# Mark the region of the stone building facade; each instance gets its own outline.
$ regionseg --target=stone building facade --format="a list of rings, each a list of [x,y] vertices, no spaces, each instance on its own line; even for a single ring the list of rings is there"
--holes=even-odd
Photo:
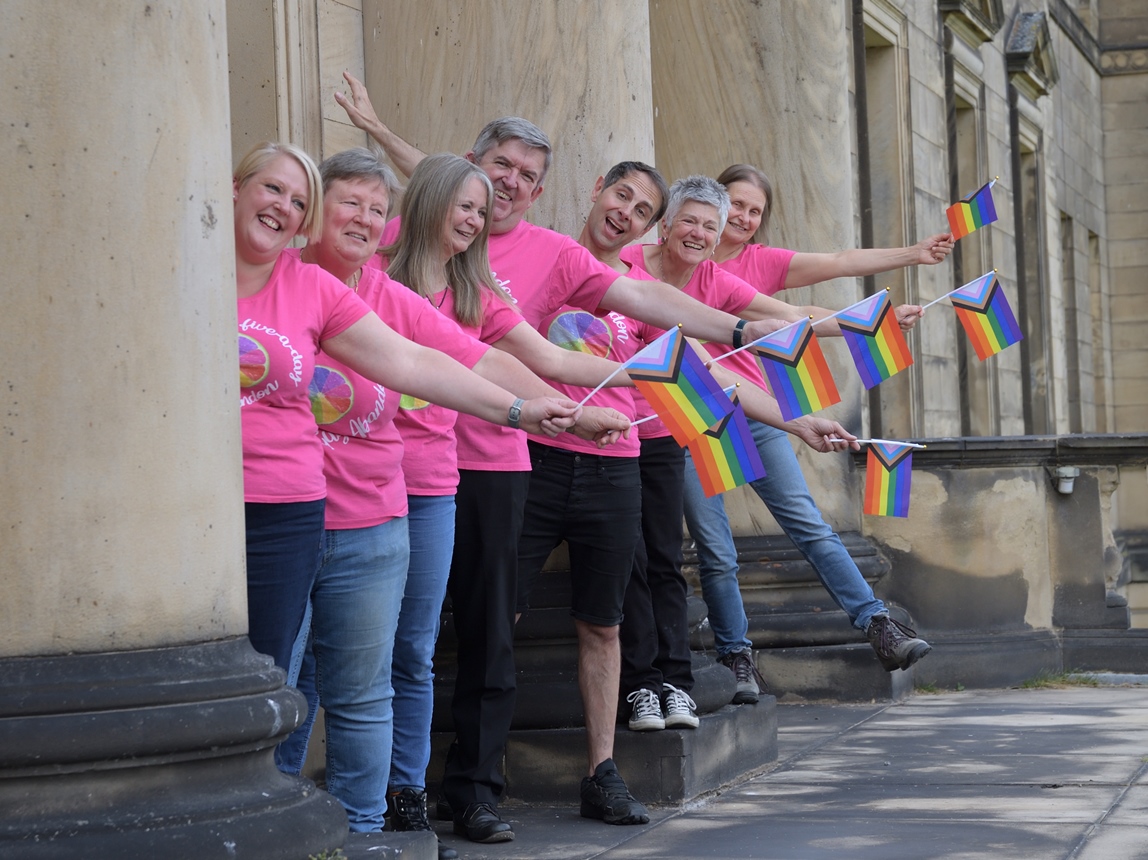
[[[946,228],[945,206],[994,177],[998,222],[961,240],[950,264],[832,283],[794,292],[793,299],[840,307],[882,287],[897,300],[923,303],[995,268],[1026,335],[1022,343],[980,363],[945,303],[933,308],[909,338],[916,365],[867,394],[861,386],[839,341],[826,348],[844,400],[829,413],[859,432],[887,438],[976,440],[978,450],[1004,450],[990,439],[1083,434],[1139,434],[1148,429],[1145,205],[1148,14],[1133,0],[836,0],[832,2],[641,0],[392,4],[381,0],[308,0],[228,5],[233,152],[260,138],[289,137],[321,155],[364,141],[331,98],[345,68],[364,77],[380,114],[395,131],[426,151],[466,151],[483,122],[496,115],[520,113],[546,129],[555,143],[555,164],[530,219],[568,233],[578,232],[594,179],[618,159],[641,158],[657,164],[670,179],[747,160],[764,168],[776,183],[771,243],[804,251],[907,244]],[[930,473],[945,477],[968,461],[934,446],[935,455],[922,455],[911,521],[882,521],[860,516],[860,470],[846,459],[799,452],[812,488],[827,517],[842,531],[861,533],[897,554],[891,597],[906,597],[924,586],[894,587],[902,569],[931,567],[921,552],[975,562],[974,581],[1025,571],[1027,624],[1052,625],[1051,565],[1044,548],[1013,544],[1004,520],[1028,535],[1055,512],[1051,473],[1083,464],[1103,507],[1095,566],[1107,590],[1131,598],[1137,623],[1148,624],[1148,597],[1142,593],[1144,535],[1148,533],[1148,487],[1142,464],[1106,449],[1103,466],[1045,450],[1024,467],[1022,521],[1012,495],[969,488],[978,551],[967,545],[968,515]],[[752,494],[734,491],[726,501],[738,534],[774,536],[778,528]],[[1013,444],[1013,461],[1036,449]],[[955,622],[917,617],[924,626]]]
[[[793,299],[840,307],[886,286],[897,301],[925,302],[994,267],[1017,313],[1026,339],[983,364],[974,359],[946,305],[935,306],[910,337],[915,366],[866,393],[839,342],[825,349],[844,400],[829,413],[862,434],[929,441],[915,461],[913,508],[906,521],[861,516],[862,459],[800,453],[814,495],[884,596],[904,607],[937,647],[916,677],[941,683],[1009,684],[1039,669],[1143,667],[1148,641],[1127,622],[1148,626],[1148,16],[1143,0],[202,0],[105,4],[11,0],[0,35],[0,170],[7,190],[0,244],[6,274],[0,460],[7,501],[0,509],[5,591],[0,628],[0,850],[45,857],[74,836],[92,856],[166,851],[174,832],[190,846],[238,838],[242,856],[304,856],[341,840],[341,812],[306,784],[280,777],[269,758],[273,742],[300,719],[300,702],[244,643],[239,426],[231,385],[229,164],[259,139],[291,140],[319,157],[364,141],[331,98],[345,68],[365,79],[381,117],[422,150],[466,152],[484,121],[502,114],[523,114],[551,133],[557,160],[531,220],[571,234],[579,230],[593,182],[613,162],[634,157],[657,164],[670,179],[747,160],[766,169],[776,186],[772,243],[810,252],[909,243],[945,228],[946,204],[996,176],[999,221],[961,240],[951,264],[803,289]],[[761,665],[786,689],[784,652],[799,661],[863,650],[755,498],[737,491],[726,501],[747,560],[743,585]],[[848,688],[821,663],[825,689]]]

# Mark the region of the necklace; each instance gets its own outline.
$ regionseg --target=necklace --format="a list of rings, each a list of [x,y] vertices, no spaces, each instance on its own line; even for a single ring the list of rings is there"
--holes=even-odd
[[[362,273],[362,267],[354,272],[346,282],[349,288],[351,288],[353,292],[357,293],[358,286]]]

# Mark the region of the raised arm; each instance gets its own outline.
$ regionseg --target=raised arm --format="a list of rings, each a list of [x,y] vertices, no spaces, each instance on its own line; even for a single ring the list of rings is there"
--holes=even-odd
[[[364,131],[380,145],[390,160],[403,175],[409,177],[419,162],[426,157],[424,153],[394,133],[378,117],[371,103],[365,85],[346,70],[343,75],[349,87],[350,96],[337,91],[334,95],[335,100],[347,113],[352,123]]]
[[[791,260],[784,285],[786,289],[806,286],[840,277],[858,277],[875,274],[915,265],[934,265],[943,261],[952,252],[954,241],[950,232],[931,236],[912,246],[900,248],[874,249],[850,249],[832,253],[813,253],[797,252]]]

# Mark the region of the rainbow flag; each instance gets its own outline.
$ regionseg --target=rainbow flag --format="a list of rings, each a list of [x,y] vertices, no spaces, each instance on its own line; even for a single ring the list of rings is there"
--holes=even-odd
[[[735,394],[732,399],[733,411],[714,426],[687,444],[705,495],[711,497],[743,484],[765,477],[766,473],[750,431],[745,414]]]
[[[1023,337],[1003,289],[995,273],[991,272],[949,294],[960,321],[973,345],[979,359],[983,360],[1020,341]]]
[[[887,291],[882,291],[837,313],[836,318],[867,390],[914,363],[897,321]]]
[[[954,240],[962,238],[979,228],[998,219],[992,196],[992,186],[996,183],[995,179],[948,208],[946,213]]]
[[[894,443],[872,442],[868,447],[863,511],[865,515],[907,517],[910,497],[912,458],[913,447]]]
[[[752,350],[760,360],[771,390],[780,407],[784,420],[788,421],[838,403],[841,399],[810,321],[804,319],[756,341]]]
[[[625,364],[629,377],[670,431],[676,441],[683,447],[719,422],[733,411],[732,403],[695,351],[687,343],[679,327],[674,327],[645,347]]]

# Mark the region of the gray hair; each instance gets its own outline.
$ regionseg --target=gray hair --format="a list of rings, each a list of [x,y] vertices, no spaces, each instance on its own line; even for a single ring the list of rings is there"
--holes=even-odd
[[[324,160],[319,166],[319,171],[322,178],[324,192],[328,191],[333,182],[341,181],[375,180],[384,186],[388,200],[386,218],[391,217],[402,189],[393,170],[381,160],[380,155],[374,151],[363,147],[356,147],[335,154]]]
[[[521,117],[509,116],[496,119],[488,123],[481,131],[472,148],[473,156],[477,163],[492,147],[510,140],[520,140],[529,147],[543,151],[545,156],[543,170],[537,184],[541,185],[552,163],[552,147],[548,137],[538,126]]]
[[[713,179],[702,175],[693,175],[676,181],[670,187],[664,221],[667,225],[672,223],[678,212],[685,203],[692,201],[714,206],[718,211],[718,231],[719,237],[724,230],[730,207],[730,199],[725,187]]]

